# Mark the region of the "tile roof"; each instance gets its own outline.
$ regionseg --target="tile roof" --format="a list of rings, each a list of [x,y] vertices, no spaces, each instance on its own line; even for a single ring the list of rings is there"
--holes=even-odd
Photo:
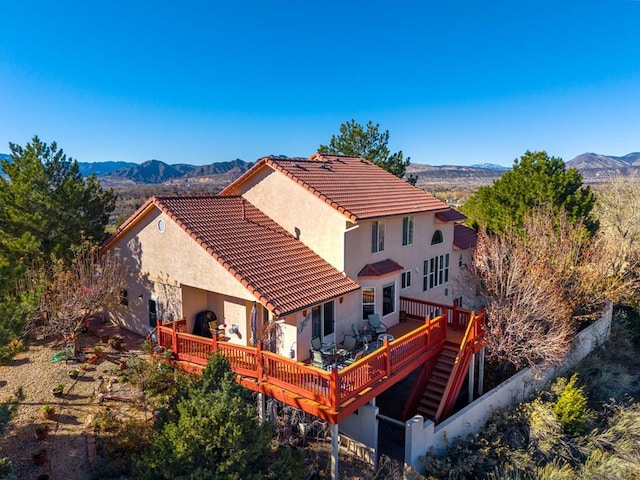
[[[391,273],[399,271],[405,269],[401,265],[394,261],[390,259],[386,259],[375,263],[365,265],[362,270],[358,273],[358,277],[379,277],[387,275]]]
[[[463,214],[457,210],[453,208],[449,208],[448,210],[441,212],[436,213],[436,218],[442,222],[461,221],[466,219],[467,217]]]
[[[265,157],[250,170],[223,190],[222,194],[237,193],[237,188],[257,172],[267,166],[282,173],[320,198],[354,222],[367,219],[432,211],[445,210],[449,208],[446,204],[424,191],[410,184],[368,161],[363,158],[315,154],[308,159],[271,157]]]
[[[278,317],[357,290],[360,286],[333,267],[246,200],[238,196],[169,196],[150,198],[113,236],[127,229],[128,224],[155,206],[171,218],[233,275],[264,305]],[[105,248],[114,241],[108,239]]]
[[[473,247],[477,244],[477,232],[473,229],[464,225],[456,224],[454,227],[454,238],[453,242],[455,246],[461,249],[465,249]]]

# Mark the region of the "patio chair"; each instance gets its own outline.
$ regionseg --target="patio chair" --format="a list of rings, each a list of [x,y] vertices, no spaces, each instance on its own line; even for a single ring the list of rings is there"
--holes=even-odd
[[[311,355],[312,365],[319,368],[324,369],[328,366],[330,362],[322,351],[318,350],[311,349],[310,351]]]
[[[373,332],[377,335],[377,334],[386,333],[388,328],[385,324],[380,321],[379,314],[368,314],[368,321],[369,325]]]
[[[322,343],[319,337],[313,337],[311,340],[311,350],[315,351],[319,351],[325,354],[330,352],[331,350],[331,346],[326,344]]]
[[[372,337],[370,333],[366,332],[360,332],[356,324],[354,322],[352,325],[352,330],[355,338],[358,343],[365,344],[372,341]]]
[[[366,353],[362,350],[360,350],[351,358],[345,360],[344,364],[347,365],[347,366],[352,364],[361,359],[365,354]]]
[[[344,359],[350,358],[355,352],[356,348],[357,341],[355,336],[350,335],[345,335],[342,345],[336,352],[338,356]]]

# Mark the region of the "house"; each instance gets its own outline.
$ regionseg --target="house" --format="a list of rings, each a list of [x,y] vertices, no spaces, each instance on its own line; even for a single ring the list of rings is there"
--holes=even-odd
[[[226,339],[233,344],[251,346],[259,340],[269,342],[271,350],[296,360],[308,359],[311,337],[319,337],[326,343],[340,343],[352,330],[352,325],[363,326],[369,313],[377,313],[388,327],[400,322],[400,295],[449,305],[462,296],[455,281],[462,266],[468,262],[475,242],[475,232],[459,223],[466,217],[439,200],[362,158],[313,154],[309,159],[265,157],[216,196],[152,197],[105,242],[103,250],[117,249],[128,264],[130,273],[127,290],[123,294],[127,304],[126,312],[116,319],[123,326],[139,333],[148,334],[158,323],[186,319],[185,331],[208,336],[210,331],[198,321],[204,311],[224,326]]]

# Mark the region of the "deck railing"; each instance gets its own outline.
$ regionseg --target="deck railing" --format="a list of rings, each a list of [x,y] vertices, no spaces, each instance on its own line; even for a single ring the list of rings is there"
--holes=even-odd
[[[335,414],[366,390],[406,368],[414,362],[426,359],[428,352],[435,351],[435,347],[446,338],[447,329],[456,317],[452,308],[442,305],[436,305],[430,312],[440,309],[440,316],[433,317],[429,315],[422,317],[424,324],[391,342],[385,341],[381,347],[345,368],[327,371],[263,350],[260,345],[255,347],[243,346],[186,333],[174,324],[157,326],[159,345],[172,350],[176,360],[204,366],[211,354],[217,352],[227,358],[233,371],[245,378],[244,384],[259,391],[261,385],[267,383],[319,404]],[[421,301],[410,315],[414,317],[428,310]],[[401,299],[401,306],[411,307],[410,299]]]

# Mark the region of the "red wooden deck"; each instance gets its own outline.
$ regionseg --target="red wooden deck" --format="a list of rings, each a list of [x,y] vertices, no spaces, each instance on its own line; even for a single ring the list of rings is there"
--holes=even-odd
[[[241,346],[182,332],[176,324],[157,326],[159,345],[172,350],[180,367],[189,370],[199,372],[204,368],[210,355],[215,351],[229,359],[232,370],[237,373],[239,383],[257,392],[263,393],[334,424],[340,423],[343,419],[425,363],[437,357],[449,330],[472,331],[473,341],[480,340],[484,331],[484,313],[476,315],[469,311],[449,306],[435,304],[413,299],[401,298],[400,308],[407,313],[407,319],[421,319],[419,326],[389,343],[385,342],[383,346],[344,369],[327,371],[263,350],[260,345],[255,347]]]

